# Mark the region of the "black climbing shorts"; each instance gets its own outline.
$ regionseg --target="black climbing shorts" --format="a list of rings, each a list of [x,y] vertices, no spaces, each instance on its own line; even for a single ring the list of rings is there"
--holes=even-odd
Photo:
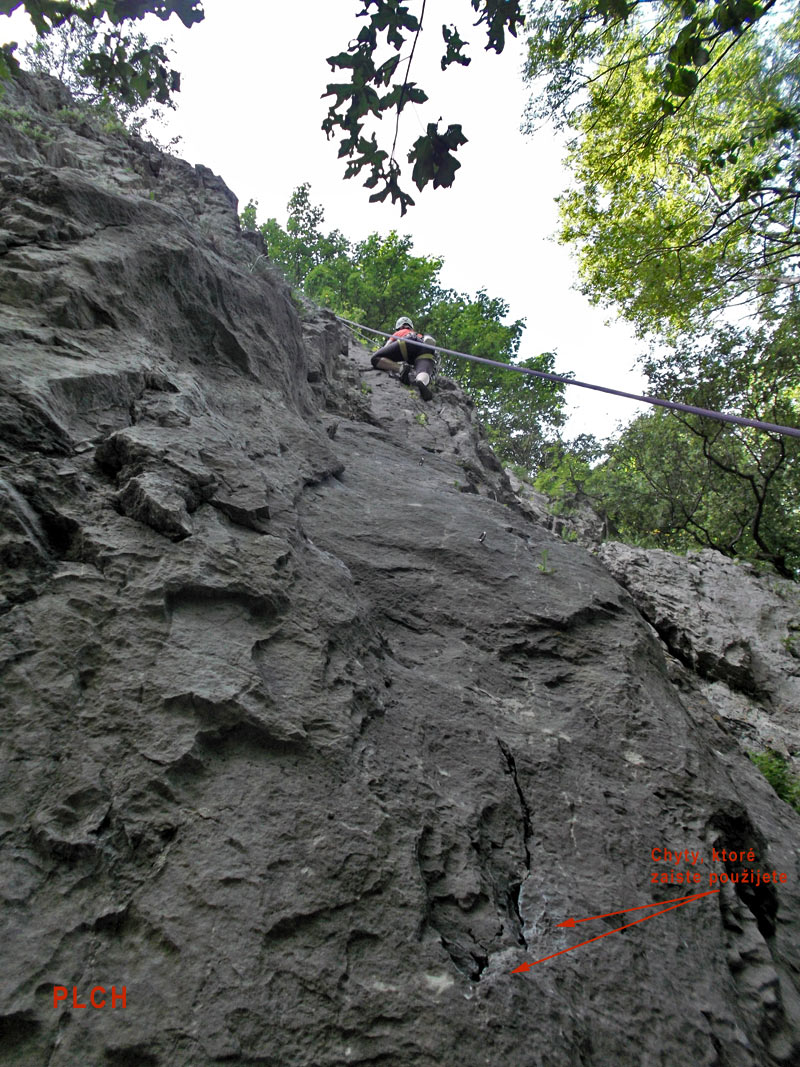
[[[436,353],[434,349],[419,341],[404,338],[391,341],[374,353],[370,360],[375,367],[377,360],[383,357],[390,359],[396,362],[407,362],[413,365],[417,359],[424,358],[430,360],[435,363]]]

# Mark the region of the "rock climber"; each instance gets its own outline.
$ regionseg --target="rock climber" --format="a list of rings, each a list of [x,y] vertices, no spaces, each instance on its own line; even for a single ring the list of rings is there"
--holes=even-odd
[[[398,378],[404,384],[415,384],[423,401],[431,401],[433,394],[430,387],[435,368],[435,339],[429,335],[422,336],[414,331],[413,322],[406,316],[401,316],[397,319],[394,332],[386,344],[373,354],[371,361],[373,368],[387,372]]]

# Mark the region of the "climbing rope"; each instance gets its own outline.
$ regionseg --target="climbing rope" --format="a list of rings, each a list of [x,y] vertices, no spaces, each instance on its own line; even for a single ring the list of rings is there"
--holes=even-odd
[[[475,362],[540,378],[554,382],[598,391],[632,400],[683,412],[707,417],[726,422],[789,436],[800,438],[800,429],[774,424],[767,422],[719,412],[695,406],[644,395],[639,395],[550,373],[488,359],[444,348],[436,345],[437,351]],[[351,321],[339,316],[335,316],[341,322],[369,333],[388,338],[391,334],[376,330]]]

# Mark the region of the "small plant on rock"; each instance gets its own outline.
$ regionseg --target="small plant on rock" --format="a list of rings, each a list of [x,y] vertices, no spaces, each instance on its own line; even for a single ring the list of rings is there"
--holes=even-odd
[[[788,632],[782,640],[783,647],[794,657],[800,658],[800,624],[791,621],[788,626]]]
[[[749,758],[761,772],[780,798],[792,806],[796,811],[800,812],[800,778],[792,774],[789,768],[785,757],[774,749],[768,749],[760,753],[748,753]]]

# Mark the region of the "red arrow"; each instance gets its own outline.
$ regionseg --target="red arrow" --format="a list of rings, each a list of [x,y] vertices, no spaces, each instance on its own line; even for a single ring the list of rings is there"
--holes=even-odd
[[[527,972],[534,966],[540,963],[556,957],[625,929],[681,907],[687,903],[697,899],[702,896],[718,893],[719,889],[681,899],[681,902],[663,910],[636,920],[623,926],[607,932],[530,963],[523,963],[509,973]]]
[[[709,892],[700,893],[685,897],[632,907],[609,913],[589,917],[582,919],[577,919],[570,918],[558,924],[557,927],[565,927],[572,928],[578,924],[598,919],[626,913],[631,911],[657,907],[667,904],[679,902],[682,904],[694,899],[702,897],[718,891],[707,891]]]

